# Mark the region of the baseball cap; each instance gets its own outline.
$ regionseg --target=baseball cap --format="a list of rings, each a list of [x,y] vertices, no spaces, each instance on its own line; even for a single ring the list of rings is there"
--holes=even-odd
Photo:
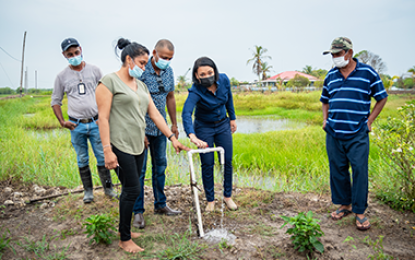
[[[352,43],[350,39],[346,37],[337,37],[332,41],[330,50],[324,51],[323,54],[324,55],[331,53],[335,54],[336,53],[340,52],[342,50],[346,50],[353,49],[353,47]]]
[[[62,51],[66,51],[69,47],[74,46],[80,46],[79,42],[76,39],[72,38],[67,38],[63,40],[61,44]]]

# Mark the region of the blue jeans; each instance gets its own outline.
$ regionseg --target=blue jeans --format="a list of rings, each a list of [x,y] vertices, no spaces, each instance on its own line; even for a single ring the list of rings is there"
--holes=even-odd
[[[231,197],[232,193],[232,157],[233,153],[232,140],[232,136],[230,128],[230,121],[228,117],[227,119],[219,123],[208,123],[196,120],[194,123],[194,128],[197,138],[206,142],[207,142],[209,147],[220,146],[224,148],[225,152],[225,160],[224,183],[224,197]],[[214,201],[214,153],[209,153],[205,154],[200,154],[202,171],[202,179],[206,197],[208,202]]]
[[[87,140],[89,139],[94,153],[97,160],[97,166],[105,166],[104,154],[99,132],[98,126],[95,121],[88,123],[82,123],[75,121],[69,120],[72,122],[77,124],[77,127],[73,130],[71,130],[71,141],[77,155],[77,159],[78,167],[84,167],[89,165],[89,160],[88,145]]]
[[[330,134],[326,134],[326,147],[328,155],[330,170],[330,183],[332,195],[332,202],[335,204],[347,205],[352,204],[352,211],[357,214],[364,214],[367,207],[368,189],[368,167],[369,145],[369,140],[367,126],[363,126],[363,128],[352,138],[348,140],[341,140],[333,138]],[[350,165],[352,170],[353,185],[351,182],[349,170]]]
[[[133,210],[134,214],[144,213],[144,182],[146,170],[147,163],[148,149],[150,150],[151,159],[152,167],[152,182],[154,198],[154,209],[160,209],[166,207],[166,197],[164,192],[165,180],[165,170],[167,166],[166,148],[167,138],[163,135],[158,136],[147,136],[149,143],[149,148],[144,151],[144,160],[142,170],[140,177],[140,186],[141,190],[139,195],[134,205],[134,209]]]

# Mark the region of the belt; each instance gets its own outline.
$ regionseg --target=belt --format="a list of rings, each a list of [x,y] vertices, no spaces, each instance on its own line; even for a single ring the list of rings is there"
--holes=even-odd
[[[212,122],[215,124],[222,122],[228,118],[226,117],[220,120]]]
[[[79,119],[74,118],[70,116],[68,116],[70,120],[78,122],[79,121],[81,123],[88,123],[98,120],[98,115],[95,116],[91,118]]]

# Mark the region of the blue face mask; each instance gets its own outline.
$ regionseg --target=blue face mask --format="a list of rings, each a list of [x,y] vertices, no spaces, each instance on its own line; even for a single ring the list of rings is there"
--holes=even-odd
[[[170,61],[163,59],[162,59],[159,57],[158,56],[158,61],[156,62],[155,60],[155,64],[159,69],[164,70],[168,68],[170,63]]]
[[[82,54],[71,58],[68,58],[68,62],[73,66],[77,66],[81,64],[83,60]]]
[[[133,61],[134,67],[135,68],[131,69],[129,67],[129,74],[130,76],[138,79],[141,78],[143,72],[144,72],[141,68],[134,64],[134,63]]]

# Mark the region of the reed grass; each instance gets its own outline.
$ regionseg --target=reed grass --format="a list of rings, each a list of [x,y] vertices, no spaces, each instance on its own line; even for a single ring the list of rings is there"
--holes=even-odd
[[[11,178],[20,179],[27,183],[74,188],[81,185],[76,160],[76,155],[71,144],[69,130],[61,128],[50,106],[50,97],[26,97],[19,99],[0,100],[0,181]],[[237,186],[258,188],[276,191],[310,191],[323,192],[329,190],[329,174],[328,163],[325,147],[325,133],[317,123],[313,123],[302,129],[278,131],[256,134],[234,134],[234,182]],[[320,118],[319,104],[319,93],[300,94],[284,93],[261,96],[257,94],[247,95],[234,95],[236,110],[253,114],[267,111],[274,116],[294,119],[305,122],[313,115]],[[189,184],[189,167],[186,153],[176,155],[169,142],[168,147],[168,162],[166,184],[171,185],[180,183]],[[371,189],[387,188],[392,183],[384,178],[383,172],[388,171],[388,167],[382,161],[377,147],[372,144],[370,153],[369,166]],[[379,120],[386,120],[387,116],[396,116],[396,108],[413,99],[413,96],[391,96]],[[90,162],[95,186],[100,184],[95,167],[96,161],[90,148]],[[180,111],[187,94],[176,95],[178,109]],[[194,156],[195,167],[200,185],[200,164],[198,156]],[[182,137],[180,141],[189,146],[195,148],[186,138]],[[311,103],[306,106],[287,105],[290,101],[299,104]],[[149,162],[146,177],[150,178],[151,164]],[[66,103],[64,99],[63,113],[66,117]],[[117,176],[112,172],[114,183]],[[258,110],[253,109],[258,105]]]

